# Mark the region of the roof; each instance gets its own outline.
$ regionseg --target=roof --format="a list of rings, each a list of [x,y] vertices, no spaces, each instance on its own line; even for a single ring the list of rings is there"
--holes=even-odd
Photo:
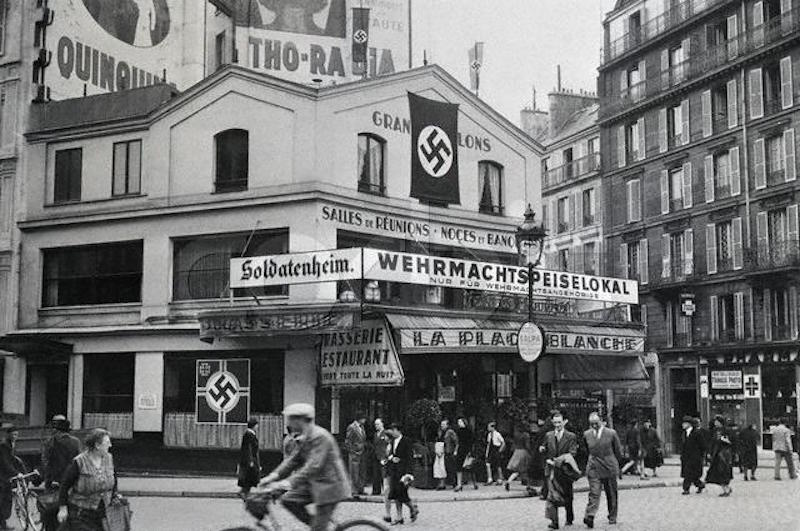
[[[553,144],[561,140],[569,137],[597,126],[599,104],[594,104],[576,111],[569,117],[555,135],[551,137],[546,134],[544,139],[538,141],[548,144]]]
[[[47,131],[141,118],[145,118],[179,93],[177,89],[167,84],[161,83],[140,88],[56,101],[32,105],[31,112],[30,131]]]

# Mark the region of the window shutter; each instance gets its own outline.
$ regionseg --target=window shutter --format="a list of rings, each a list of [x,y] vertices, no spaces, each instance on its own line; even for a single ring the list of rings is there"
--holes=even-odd
[[[734,292],[734,307],[735,329],[735,336],[737,340],[741,340],[745,338],[744,313],[744,292]]]
[[[549,209],[549,205],[546,201],[542,201],[542,224],[545,230],[549,232],[553,230],[550,224]]]
[[[641,221],[642,217],[641,206],[641,183],[639,179],[635,179],[631,181],[632,185],[632,193],[633,215],[633,221]]]
[[[709,275],[717,273],[717,255],[716,232],[716,224],[706,224],[706,236],[707,270]]]
[[[684,242],[685,259],[684,264],[684,275],[692,275],[693,273],[694,244],[693,239],[693,229],[686,229],[683,234]]]
[[[781,0],[781,25],[783,34],[786,34],[790,32],[794,31],[793,25],[793,21],[792,0]]]
[[[568,210],[569,210],[567,219],[569,224],[569,229],[573,231],[576,227],[576,202],[575,193],[571,193],[568,197]]]
[[[627,69],[620,72],[620,94],[622,98],[626,97],[628,89],[628,73]]]
[[[798,305],[797,296],[798,295],[796,286],[789,286],[789,303],[790,321],[791,339],[796,340],[798,337],[798,322],[797,309]]]
[[[758,0],[753,6],[753,44],[758,47],[764,45],[764,17],[763,2]]]
[[[670,247],[670,234],[662,234],[662,278],[666,279],[670,278],[670,268],[671,264]]]
[[[690,208],[693,206],[692,187],[693,178],[692,171],[692,162],[687,162],[683,164],[682,181],[682,185],[684,208]]]
[[[765,334],[765,338],[768,342],[772,340],[772,329],[771,327],[772,321],[771,290],[768,288],[763,288],[763,306]]]
[[[557,223],[558,223],[557,201],[553,199],[550,203],[550,226],[553,233],[557,233],[558,229]]]
[[[644,160],[646,157],[646,141],[645,124],[645,120],[643,116],[637,120],[637,128],[638,138],[636,139],[638,148],[638,155],[637,160]]]
[[[638,68],[639,72],[640,84],[637,90],[640,99],[645,96],[646,80],[646,61],[647,60],[643,59],[639,61]]]
[[[661,197],[661,210],[662,214],[667,214],[670,210],[670,206],[669,202],[670,198],[669,189],[669,173],[666,169],[661,171],[660,183]]]
[[[632,181],[628,181],[624,184],[626,184],[626,193],[627,215],[627,222],[629,223],[634,221],[633,212],[633,200]]]
[[[625,125],[618,127],[617,136],[617,165],[621,168],[625,166],[626,162],[626,140]]]
[[[726,86],[727,108],[727,118],[728,128],[735,128],[738,124],[738,96],[737,83],[736,79],[729,80]]]
[[[704,159],[704,175],[705,197],[705,202],[708,203],[713,202],[715,198],[714,160],[712,155],[707,155]]]
[[[667,116],[667,109],[663,108],[658,111],[658,138],[659,152],[663,153],[668,151],[668,139]]]
[[[757,247],[757,253],[760,261],[765,261],[769,254],[769,241],[767,217],[767,212],[757,212],[756,219]],[[759,264],[763,266],[767,264]]]
[[[741,178],[740,163],[739,146],[729,149],[729,158],[730,176],[731,196],[737,196],[741,194]]]
[[[763,138],[755,140],[753,146],[754,150],[753,155],[753,159],[755,179],[755,189],[758,190],[766,187],[766,176],[765,153],[765,142]]]
[[[798,204],[794,203],[786,207],[787,215],[787,238],[789,242],[790,248],[785,251],[785,254],[795,254],[796,256],[798,246],[797,245],[800,234],[800,229],[798,226]]]
[[[690,100],[686,99],[681,102],[681,137],[682,145],[688,144],[690,140],[690,112],[689,101]]]
[[[672,347],[674,343],[673,312],[673,302],[669,301],[665,303],[666,330],[666,342],[668,347]]]
[[[638,264],[639,262],[639,282],[642,284],[648,284],[649,280],[649,267],[648,244],[647,238],[639,240]]]
[[[620,276],[625,279],[629,278],[628,257],[628,244],[624,243],[620,243],[619,256]]]
[[[783,137],[784,149],[784,154],[785,182],[796,181],[796,170],[795,141],[795,132],[793,128],[791,128],[784,131]]]
[[[735,13],[727,18],[727,24],[728,42],[727,46],[728,50],[728,58],[731,59],[735,58],[738,54],[738,17]]]
[[[572,256],[571,262],[572,262],[570,271],[576,273],[582,274],[584,271],[584,251],[581,245],[576,245],[571,249],[570,253]]]
[[[788,56],[780,59],[780,71],[781,93],[781,104],[783,110],[793,106],[793,90],[792,67],[792,56]]]
[[[683,57],[684,62],[688,60],[690,55],[690,51],[691,39],[692,38],[688,37],[684,39],[683,39],[682,43]]]
[[[640,310],[641,322],[644,326],[646,330],[648,322],[647,315],[647,311],[648,307],[647,307],[646,303],[642,303],[641,305],[640,303]]]
[[[579,189],[575,194],[575,214],[576,228],[584,227],[583,210],[582,202],[583,198],[583,192]]]
[[[731,221],[732,233],[731,237],[732,239],[732,268],[735,270],[741,270],[743,266],[743,242],[742,221],[741,217],[736,217]]]
[[[749,75],[750,105],[750,115],[751,119],[761,118],[764,114],[763,95],[763,84],[762,69],[760,68],[750,70]]]
[[[710,337],[712,341],[717,341],[719,338],[719,329],[718,306],[718,296],[712,295],[709,299],[710,308],[711,324],[711,330]]]
[[[661,69],[662,85],[664,89],[669,88],[670,80],[669,50],[670,49],[664,49],[661,53]]]
[[[703,137],[707,137],[713,135],[712,106],[711,90],[706,90],[701,95],[702,123],[702,131]]]

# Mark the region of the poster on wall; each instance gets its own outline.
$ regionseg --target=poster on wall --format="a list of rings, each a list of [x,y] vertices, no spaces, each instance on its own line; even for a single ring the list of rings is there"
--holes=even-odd
[[[402,386],[404,381],[404,375],[393,339],[384,319],[363,321],[360,327],[349,331],[335,332],[323,335],[320,350],[320,374],[322,386]]]
[[[51,63],[46,72],[46,83],[51,89],[51,97],[56,100],[95,94],[145,86],[160,82],[166,77],[167,82],[183,89],[201,80],[203,67],[203,31],[201,23],[205,2],[183,2],[179,0],[64,0],[56,7],[52,25],[48,28],[46,46],[53,54]]]
[[[324,83],[348,81],[362,76],[363,72],[353,72],[352,48],[353,44],[353,8],[369,9],[369,41],[366,53],[366,76],[371,77],[389,74],[407,67],[408,61],[408,0],[235,0],[236,43],[240,65],[298,83],[309,83],[318,78]]]
[[[201,424],[246,424],[248,420],[250,411],[250,359],[202,359],[196,361],[196,423]]]

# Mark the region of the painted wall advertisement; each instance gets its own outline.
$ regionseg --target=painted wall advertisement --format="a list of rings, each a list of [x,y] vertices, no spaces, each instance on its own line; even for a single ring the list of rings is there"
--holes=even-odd
[[[369,24],[366,74],[370,77],[388,74],[408,67],[408,0],[237,0],[235,20],[237,26],[236,37],[240,65],[299,83],[307,83],[318,77],[324,82],[349,80],[362,74],[353,72],[351,48],[352,44],[352,7],[369,8]]]
[[[84,90],[89,95],[154,84],[163,79],[165,72],[167,81],[183,89],[201,79],[204,60],[202,23],[205,2],[185,2],[178,0],[63,0],[57,4],[52,25],[48,28],[46,46],[52,53],[51,65],[47,68],[46,78],[53,100],[83,96]]]
[[[384,319],[364,321],[361,327],[350,331],[336,332],[323,335],[320,350],[320,374],[322,386],[353,386],[364,385],[399,386],[403,384],[404,376],[394,342]]]

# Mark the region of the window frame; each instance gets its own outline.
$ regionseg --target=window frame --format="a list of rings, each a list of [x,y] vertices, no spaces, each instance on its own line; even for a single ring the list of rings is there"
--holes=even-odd
[[[244,191],[248,189],[249,183],[249,171],[250,153],[249,130],[240,128],[229,128],[218,132],[213,136],[214,142],[214,193],[227,193]],[[224,179],[220,179],[221,172],[220,151],[220,141],[228,135],[232,138],[231,143],[235,135],[240,135],[243,133],[245,148],[244,153],[245,159],[243,165],[239,160],[239,167],[244,166],[244,178],[234,179],[230,178]],[[231,166],[235,166],[234,162],[235,154],[231,154],[230,157]],[[236,136],[237,143],[241,139]],[[237,148],[242,147],[237,144]]]
[[[120,197],[141,195],[142,159],[142,139],[133,139],[113,143],[112,148],[112,197]],[[125,173],[124,177],[125,183],[125,193],[115,193],[116,188],[115,183],[117,176],[117,161],[116,152],[117,146],[125,145]],[[138,144],[139,153],[138,182],[138,188],[135,192],[130,190],[130,181],[131,181],[130,166],[131,144]]]
[[[504,166],[497,162],[492,160],[482,160],[478,162],[478,193],[479,201],[478,210],[480,213],[499,216],[504,215],[504,193],[505,189],[504,184]],[[492,205],[490,209],[484,209],[482,202],[482,198],[484,183],[482,182],[483,176],[483,168],[487,165],[494,168],[498,171],[497,205]]]
[[[357,134],[357,158],[356,162],[357,182],[357,187],[359,192],[381,196],[386,196],[386,166],[387,141],[382,137],[373,133],[365,132]],[[366,139],[366,147],[365,152],[368,158],[366,165],[367,168],[371,168],[371,142],[375,142],[380,148],[381,158],[379,183],[377,185],[368,179],[365,181],[359,173],[360,160],[361,154],[361,142],[362,138]]]
[[[72,148],[56,149],[54,153],[53,188],[53,204],[64,204],[81,202],[82,188],[83,147],[70,147]],[[60,155],[64,156],[69,155],[69,177],[65,189],[68,197],[60,198],[58,192],[64,185],[59,186],[59,165],[58,163]],[[80,160],[77,166],[78,170],[77,181],[77,186],[72,180],[76,178],[72,173],[74,162],[72,158],[75,154],[79,155]],[[77,188],[77,197],[72,197],[73,188]]]

